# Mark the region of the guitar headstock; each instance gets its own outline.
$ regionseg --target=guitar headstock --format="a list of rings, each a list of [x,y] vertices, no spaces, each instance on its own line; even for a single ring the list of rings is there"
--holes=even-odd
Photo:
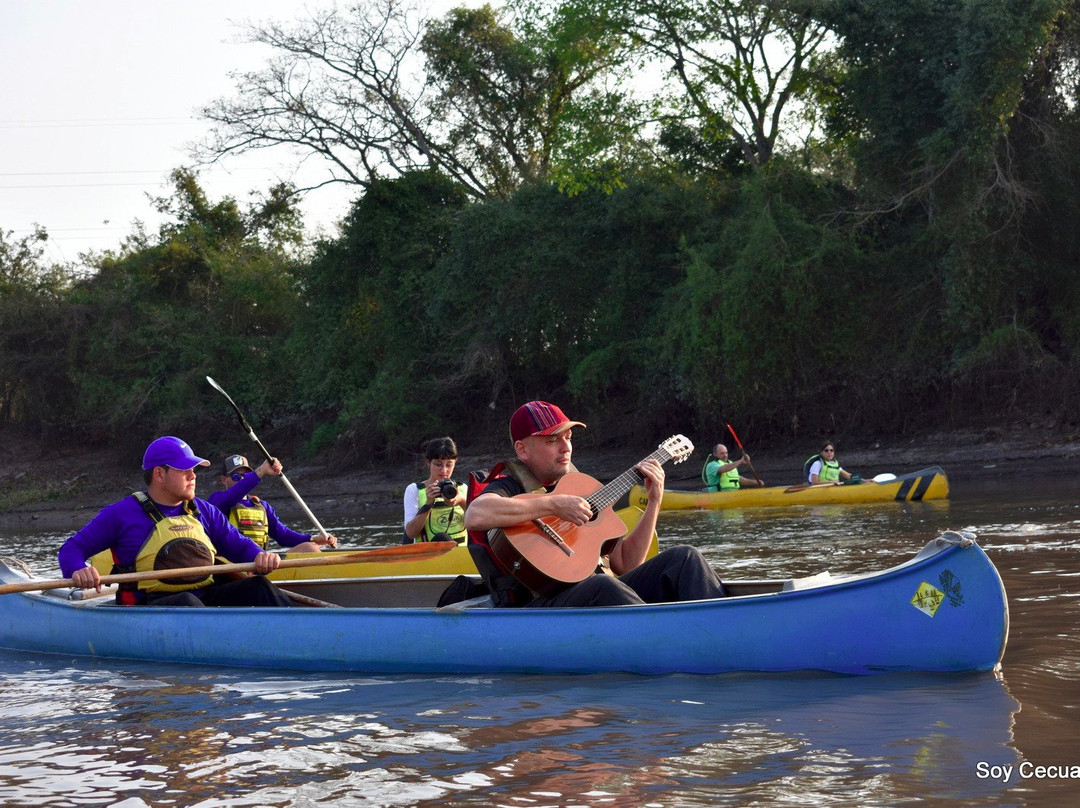
[[[671,437],[660,444],[660,448],[667,452],[675,463],[679,463],[688,458],[693,451],[694,447],[691,441],[687,438],[680,434]]]

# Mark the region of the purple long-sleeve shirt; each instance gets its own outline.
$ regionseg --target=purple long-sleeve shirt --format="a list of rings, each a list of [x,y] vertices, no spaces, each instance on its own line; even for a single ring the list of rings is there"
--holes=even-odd
[[[63,544],[58,553],[59,566],[64,577],[70,577],[77,570],[86,566],[91,557],[104,550],[112,550],[118,565],[133,565],[139,551],[154,529],[154,522],[133,495],[129,496],[101,510],[84,528],[77,532]],[[221,555],[233,562],[241,563],[253,561],[261,551],[259,546],[241,534],[225,517],[222,512],[205,500],[195,498],[193,502],[198,511],[197,519],[203,526],[209,539]],[[163,516],[169,517],[185,515],[184,504],[172,506],[155,503]]]
[[[233,508],[240,504],[246,507],[254,507],[249,493],[261,482],[256,472],[252,471],[246,473],[243,478],[226,489],[215,491],[206,499],[228,517]],[[285,525],[276,514],[272,506],[264,499],[260,499],[260,504],[265,507],[268,525],[269,537],[283,547],[292,547],[312,539],[311,534],[297,532]]]

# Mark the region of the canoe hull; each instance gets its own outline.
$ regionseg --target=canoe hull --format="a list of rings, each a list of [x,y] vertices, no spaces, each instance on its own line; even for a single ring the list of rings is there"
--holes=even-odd
[[[804,579],[789,590],[686,603],[589,609],[478,609],[390,608],[196,609],[116,606],[66,600],[61,594],[16,594],[0,597],[0,647],[22,651],[193,664],[377,673],[462,673],[545,674],[628,672],[639,674],[753,672],[819,670],[850,674],[914,671],[958,672],[995,669],[1001,658],[1008,634],[1008,607],[998,571],[977,544],[937,539],[911,560],[879,573],[830,580]],[[0,578],[10,583],[24,577],[0,564]]]
[[[721,492],[688,491],[673,489],[665,489],[661,510],[716,509],[789,506],[793,505],[858,504],[892,501],[918,501],[947,498],[949,491],[948,478],[940,467],[932,467],[903,475],[884,483],[865,482],[857,485],[828,485],[791,491],[789,486],[750,488]],[[634,486],[628,496],[630,505],[644,508],[649,501],[643,486]]]

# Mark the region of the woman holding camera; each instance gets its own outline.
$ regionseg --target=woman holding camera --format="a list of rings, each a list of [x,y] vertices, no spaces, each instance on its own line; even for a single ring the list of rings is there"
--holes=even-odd
[[[428,469],[428,475],[426,480],[408,485],[404,495],[404,544],[420,541],[439,541],[452,540],[461,545],[466,544],[467,534],[464,525],[464,516],[467,488],[465,484],[457,484],[452,479],[458,455],[456,444],[450,437],[433,438],[424,445],[425,463]]]

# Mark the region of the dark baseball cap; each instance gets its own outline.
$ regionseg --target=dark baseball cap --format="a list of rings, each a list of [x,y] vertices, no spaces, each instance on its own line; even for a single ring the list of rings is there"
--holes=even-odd
[[[235,454],[224,458],[222,469],[222,476],[227,476],[238,469],[246,469],[248,472],[252,470],[247,458],[241,455]]]

